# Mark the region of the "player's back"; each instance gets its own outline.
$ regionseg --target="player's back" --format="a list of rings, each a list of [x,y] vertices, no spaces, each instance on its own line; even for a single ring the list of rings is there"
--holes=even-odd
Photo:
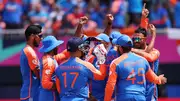
[[[145,92],[146,84],[145,73],[146,73],[148,69],[148,65],[146,60],[142,57],[139,56],[135,54],[130,52],[131,53],[125,54],[124,54],[112,62],[116,64],[117,79],[117,87],[116,95],[118,100],[121,99],[122,96],[130,94],[140,95],[144,96],[143,100],[144,98],[145,100]]]
[[[72,57],[71,58],[64,62],[60,65],[59,66],[56,70],[56,74],[58,78],[60,81],[60,96],[61,100],[67,100],[76,98],[82,98],[87,99],[89,95],[89,88],[88,84],[89,78],[91,78],[93,74],[91,73],[85,65],[86,65],[81,59]]]

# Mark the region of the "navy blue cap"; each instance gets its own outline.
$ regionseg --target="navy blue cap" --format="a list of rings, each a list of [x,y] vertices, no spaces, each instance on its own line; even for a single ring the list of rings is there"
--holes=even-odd
[[[72,52],[77,52],[75,51],[79,50],[79,46],[82,44],[83,44],[84,41],[80,38],[78,37],[72,37],[74,38],[70,38],[67,43],[67,51]]]
[[[133,43],[130,37],[126,35],[124,35],[120,37],[115,41],[115,44],[120,46],[127,47],[133,47]]]

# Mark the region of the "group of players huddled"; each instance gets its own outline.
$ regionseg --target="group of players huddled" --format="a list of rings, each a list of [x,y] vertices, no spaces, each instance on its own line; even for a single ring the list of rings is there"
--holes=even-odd
[[[158,93],[156,84],[165,84],[168,80],[162,75],[156,76],[158,69],[160,52],[156,49],[155,50],[154,46],[156,35],[156,29],[153,24],[148,24],[148,20],[147,18],[149,11],[143,7],[142,14],[141,23],[139,27],[135,32],[131,38],[124,34],[122,34],[118,31],[111,31],[114,19],[111,14],[107,14],[106,21],[107,21],[107,25],[103,33],[101,33],[97,36],[93,37],[89,37],[83,34],[82,28],[88,21],[87,16],[81,17],[74,36],[68,40],[66,49],[62,52],[58,54],[58,47],[60,47],[63,42],[62,40],[58,40],[53,36],[46,36],[43,40],[42,37],[43,35],[41,31],[42,27],[38,25],[29,25],[25,31],[25,35],[27,42],[27,44],[21,53],[20,59],[20,63],[22,78],[23,82],[20,95],[20,100],[23,101],[92,101],[157,101],[158,97],[157,93]],[[39,60],[35,52],[35,48],[39,46],[40,42],[42,42],[42,46],[39,50],[43,55],[41,59]],[[147,45],[146,41],[147,35],[147,30],[150,30],[152,36],[149,44]]]

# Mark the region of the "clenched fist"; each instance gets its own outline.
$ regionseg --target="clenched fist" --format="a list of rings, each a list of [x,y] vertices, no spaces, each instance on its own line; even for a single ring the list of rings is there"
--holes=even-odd
[[[79,23],[82,24],[86,24],[88,21],[88,17],[84,16],[82,18],[81,16]]]

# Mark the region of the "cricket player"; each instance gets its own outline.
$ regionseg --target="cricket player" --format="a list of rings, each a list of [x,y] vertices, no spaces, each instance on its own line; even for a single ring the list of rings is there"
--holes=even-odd
[[[91,41],[91,43],[95,42],[94,46],[92,47],[89,53],[87,59],[86,57],[86,61],[87,61],[93,64],[94,67],[96,67],[96,69],[99,69],[99,65],[97,60],[101,60],[104,61],[106,57],[100,56],[96,56],[93,54],[92,54],[94,50],[94,47],[95,47],[98,47],[99,45],[103,45],[108,52],[111,48],[109,35],[111,31],[112,27],[112,23],[114,19],[112,15],[111,14],[107,14],[106,17],[106,21],[108,22],[105,31],[104,29],[104,33],[100,33],[99,35],[94,38],[97,40]],[[94,97],[99,101],[103,101],[104,99],[104,92],[106,83],[106,79],[102,80],[96,80],[92,79],[90,82],[90,91],[93,97]],[[107,55],[107,52],[106,53]],[[106,69],[107,71],[107,68]],[[106,73],[107,75],[107,72]]]
[[[56,68],[55,72],[57,76],[57,78],[56,85],[59,92],[59,96],[61,101],[86,101],[89,97],[89,84],[88,84],[90,79],[101,80],[103,80],[105,77],[105,71],[106,73],[105,65],[102,63],[100,66],[99,70],[94,67],[91,63],[84,61],[80,59],[84,53],[85,51],[85,54],[88,49],[89,51],[89,45],[84,43],[84,42],[81,38],[75,37],[69,40],[67,44],[67,51],[70,52],[70,58],[59,65],[58,68]],[[96,51],[96,53],[94,54],[101,54],[105,55],[102,51]],[[99,49],[98,46],[97,49]],[[94,49],[96,50],[96,48]]]
[[[151,68],[154,72],[155,73],[157,74],[158,71],[159,61],[160,52],[156,49],[155,50],[154,46],[156,35],[156,29],[154,25],[150,24],[148,24],[148,20],[147,17],[149,13],[149,12],[145,7],[145,3],[142,11],[142,18],[140,18],[144,20],[141,20],[141,27],[136,30],[135,33],[132,38],[133,40],[134,45],[134,49],[132,49],[132,53],[133,52],[139,55],[144,57],[149,63]],[[147,85],[146,98],[147,101],[157,101],[158,99],[158,93],[156,84],[151,83],[147,81]],[[147,35],[147,31],[145,30],[149,29],[152,35],[152,37],[151,41],[147,47],[146,39]]]
[[[119,45],[120,50],[122,50],[122,55],[114,60],[112,62],[110,66],[109,77],[106,86],[105,92],[105,96],[104,101],[111,101],[112,94],[114,90],[114,89],[116,85],[116,89],[115,100],[118,101],[146,101],[145,95],[146,93],[146,80],[148,80],[156,84],[163,84],[167,81],[164,75],[157,76],[151,69],[147,60],[142,57],[131,52],[131,48],[133,47],[133,43],[131,39],[128,36],[124,35],[122,37],[118,38],[115,44]]]
[[[40,90],[39,101],[59,101],[59,98],[58,93],[56,87],[56,82],[55,69],[58,65],[57,61],[56,60],[57,55],[62,55],[62,57],[61,56],[57,59],[60,60],[60,59],[65,61],[66,57],[63,57],[64,54],[62,53],[57,54],[58,50],[58,46],[62,44],[65,41],[59,40],[58,40],[53,36],[48,36],[42,40],[43,45],[42,46],[39,50],[41,53],[45,53],[44,54],[41,60],[40,65],[40,71],[41,85]]]
[[[160,53],[157,49],[153,48],[154,44],[155,39],[156,35],[156,33],[154,25],[150,24],[150,29],[152,34],[152,38],[150,43],[147,47],[146,42],[146,38],[147,34],[145,30],[145,29],[140,28],[136,30],[134,35],[133,36],[134,49],[132,49],[132,53],[133,52],[139,55],[144,57],[150,64],[151,69],[157,74],[158,70],[159,63],[159,59]],[[147,83],[147,91],[146,95],[147,101],[154,101],[158,100],[158,93],[156,84],[155,84],[148,82]],[[148,48],[151,47],[152,47],[152,48]]]
[[[110,50],[108,52],[106,58],[106,65],[108,69],[108,73],[109,71],[109,67],[111,62],[115,59],[120,56],[119,52],[120,54],[119,50],[120,51],[117,46],[113,44],[119,37],[124,36],[118,31],[112,31],[112,33],[110,35],[110,41],[112,46]]]
[[[22,80],[23,82],[20,94],[20,100],[23,101],[38,101],[39,89],[40,84],[39,75],[39,60],[34,50],[34,48],[38,47],[42,37],[41,31],[42,27],[39,25],[29,25],[25,31],[26,42],[27,44],[22,51],[20,57],[20,67],[22,76]]]
[[[90,91],[93,97],[94,97],[99,101],[103,101],[104,99],[104,93],[106,82],[105,78],[104,80],[98,80],[92,79],[90,82]],[[96,56],[96,55],[92,53],[92,54],[89,55],[87,59],[86,57],[86,61],[87,61],[93,64],[93,66],[97,69],[99,69],[100,68],[98,60],[101,60],[105,62],[106,58],[107,57],[100,56]],[[95,38],[98,40],[99,44],[94,47],[98,47],[99,45],[103,45],[105,47],[105,51],[107,49],[109,44],[110,44],[110,40],[108,36],[105,34],[102,33],[100,34]],[[104,53],[107,54],[107,51]],[[91,50],[94,51],[94,50],[95,49]]]

